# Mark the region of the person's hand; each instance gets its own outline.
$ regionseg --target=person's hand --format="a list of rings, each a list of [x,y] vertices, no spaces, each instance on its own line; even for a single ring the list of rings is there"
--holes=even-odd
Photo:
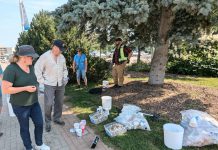
[[[37,86],[26,86],[25,89],[26,91],[31,93],[35,92],[37,88],[35,87]]]
[[[67,79],[63,79],[63,85],[66,86],[68,82],[69,78],[65,78]]]

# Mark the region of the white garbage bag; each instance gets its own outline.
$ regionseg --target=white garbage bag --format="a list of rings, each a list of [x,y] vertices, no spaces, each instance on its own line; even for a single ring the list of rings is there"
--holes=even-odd
[[[184,129],[184,135],[183,142],[183,146],[194,146],[201,147],[206,145],[217,144],[218,144],[218,121],[217,121],[208,114],[207,113],[196,110],[184,110],[186,111],[181,111],[182,117],[181,125]]]
[[[143,113],[139,112],[140,110],[141,112],[141,108],[137,106],[134,105],[124,104],[122,111],[119,115],[119,116],[114,119],[117,122],[123,125],[127,128],[127,130],[135,129],[139,129],[146,130],[150,131],[150,127],[147,121],[144,117]]]

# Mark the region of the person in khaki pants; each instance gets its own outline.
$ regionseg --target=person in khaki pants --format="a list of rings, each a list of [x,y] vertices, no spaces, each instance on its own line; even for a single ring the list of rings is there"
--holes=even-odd
[[[128,47],[125,44],[124,46],[121,38],[116,38],[115,41],[115,50],[113,54],[112,64],[113,62],[112,74],[114,82],[114,88],[119,88],[123,86],[124,78],[124,70],[126,65],[129,61],[132,55],[132,50]]]

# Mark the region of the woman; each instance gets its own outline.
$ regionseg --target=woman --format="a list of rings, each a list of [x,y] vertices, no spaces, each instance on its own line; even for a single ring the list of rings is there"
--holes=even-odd
[[[82,48],[78,48],[77,51],[78,53],[75,55],[73,61],[74,59],[73,64],[73,72],[76,72],[76,76],[78,85],[78,88],[80,88],[80,81],[81,75],[83,80],[84,80],[85,86],[86,88],[87,86],[87,76],[86,78],[87,67],[88,63],[87,65],[87,58],[85,54],[83,53],[82,52]]]
[[[30,134],[29,129],[29,118],[31,118],[34,124],[35,128],[34,132],[36,145],[35,148],[37,150],[51,150],[47,145],[43,144],[42,138],[43,130],[43,121],[41,109],[39,104],[38,99],[37,89],[38,85],[36,77],[34,73],[34,69],[32,65],[33,59],[38,57],[33,47],[29,45],[21,45],[16,55],[14,56],[10,65],[8,65],[3,74],[2,89],[3,94],[11,94],[10,98],[10,102],[12,105],[13,110],[18,120],[20,127],[20,134],[23,141],[24,147],[25,145],[26,150],[30,150],[33,149],[31,142]]]

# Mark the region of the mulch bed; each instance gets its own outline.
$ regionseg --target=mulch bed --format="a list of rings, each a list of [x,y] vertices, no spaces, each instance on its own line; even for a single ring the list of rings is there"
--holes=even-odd
[[[125,78],[125,86],[121,88],[110,88],[101,95],[109,95],[113,97],[113,105],[119,108],[122,108],[123,104],[127,103],[132,104],[139,106],[143,109],[143,112],[150,113],[156,113],[160,114],[164,118],[169,119],[169,120],[178,122],[181,120],[181,116],[180,111],[188,109],[194,109],[207,112],[208,113],[218,120],[218,89],[214,88],[204,87],[199,87],[195,85],[182,84],[171,82],[166,83],[162,86],[150,86],[147,82],[141,81],[136,81],[128,80],[128,78]],[[143,74],[133,74],[132,72],[127,76],[134,77],[143,77],[147,75]]]

